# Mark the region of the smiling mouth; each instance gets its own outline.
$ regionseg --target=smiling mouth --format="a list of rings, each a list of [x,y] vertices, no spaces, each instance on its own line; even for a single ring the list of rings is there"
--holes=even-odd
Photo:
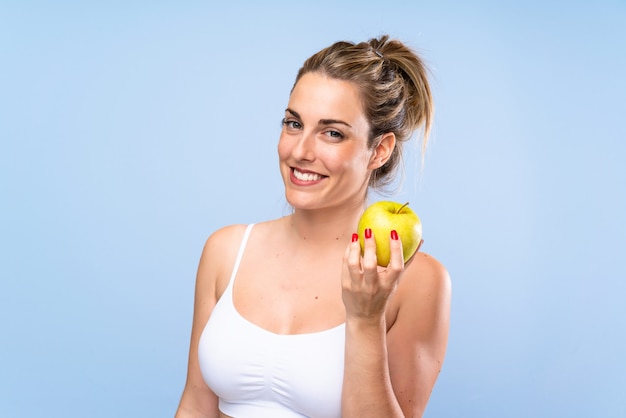
[[[318,181],[326,177],[316,173],[310,172],[303,172],[295,168],[290,169],[292,170],[293,175],[297,180],[305,182],[311,182]]]

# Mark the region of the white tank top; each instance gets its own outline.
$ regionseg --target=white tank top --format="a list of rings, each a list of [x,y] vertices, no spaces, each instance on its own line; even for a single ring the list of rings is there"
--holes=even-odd
[[[249,225],[245,232],[228,285],[212,312],[199,341],[198,353],[201,372],[207,384],[218,397],[220,411],[234,418],[292,418],[296,417],[337,418],[341,417],[341,398],[344,364],[345,324],[315,333],[283,335],[268,331],[250,322],[240,315],[233,304],[233,284],[253,225]]]

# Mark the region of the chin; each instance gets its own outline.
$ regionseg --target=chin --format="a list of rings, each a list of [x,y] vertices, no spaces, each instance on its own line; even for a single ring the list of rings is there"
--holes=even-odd
[[[305,210],[310,209],[314,209],[316,206],[315,202],[313,202],[309,199],[296,198],[290,197],[287,194],[286,199],[287,203],[294,209],[300,209]]]

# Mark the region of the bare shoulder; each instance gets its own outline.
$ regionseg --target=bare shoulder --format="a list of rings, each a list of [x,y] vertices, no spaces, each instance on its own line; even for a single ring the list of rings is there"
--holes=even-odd
[[[220,254],[232,250],[232,246],[238,247],[239,244],[247,226],[243,224],[235,224],[223,227],[217,230],[210,235],[206,241],[204,251],[207,252]]]
[[[423,337],[435,331],[435,328],[443,326],[447,328],[449,317],[451,293],[451,279],[448,271],[444,265],[431,255],[419,251],[407,266],[398,287],[397,300],[398,315],[397,319],[407,325],[411,324]]]
[[[246,225],[240,224],[236,224],[223,227],[212,233],[206,240],[202,253],[198,269],[197,284],[213,287],[217,296],[221,295],[228,282],[236,257],[238,249],[245,233]]]
[[[235,224],[220,228],[210,235],[206,241],[202,256],[204,258],[208,258],[221,265],[216,265],[212,268],[223,267],[229,274],[241,244],[246,228],[249,226],[245,224]],[[276,228],[282,220],[278,219],[258,223],[254,225],[253,234],[263,237],[276,235]]]
[[[414,257],[410,264],[406,268],[404,275],[407,283],[420,288],[441,288],[441,290],[450,290],[451,284],[450,276],[447,269],[442,263],[432,256],[426,253],[418,252]]]

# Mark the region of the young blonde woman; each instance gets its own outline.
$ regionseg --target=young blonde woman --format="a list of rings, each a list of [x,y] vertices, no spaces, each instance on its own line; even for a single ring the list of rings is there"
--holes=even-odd
[[[402,145],[422,127],[425,145],[431,123],[433,106],[425,67],[418,55],[402,43],[385,36],[360,43],[338,42],[310,57],[299,71],[286,108],[278,148],[279,161],[287,202],[294,208],[291,215],[253,225],[234,225],[218,230],[207,240],[198,269],[187,379],[176,417],[290,418],[295,417],[334,418],[363,418],[422,417],[444,359],[448,337],[451,283],[445,268],[434,258],[420,251],[405,265],[397,231],[390,233],[391,261],[385,269],[376,265],[375,244],[370,228],[364,231],[365,250],[362,254],[355,230],[365,207],[369,188],[382,187],[392,180],[401,161]]]

